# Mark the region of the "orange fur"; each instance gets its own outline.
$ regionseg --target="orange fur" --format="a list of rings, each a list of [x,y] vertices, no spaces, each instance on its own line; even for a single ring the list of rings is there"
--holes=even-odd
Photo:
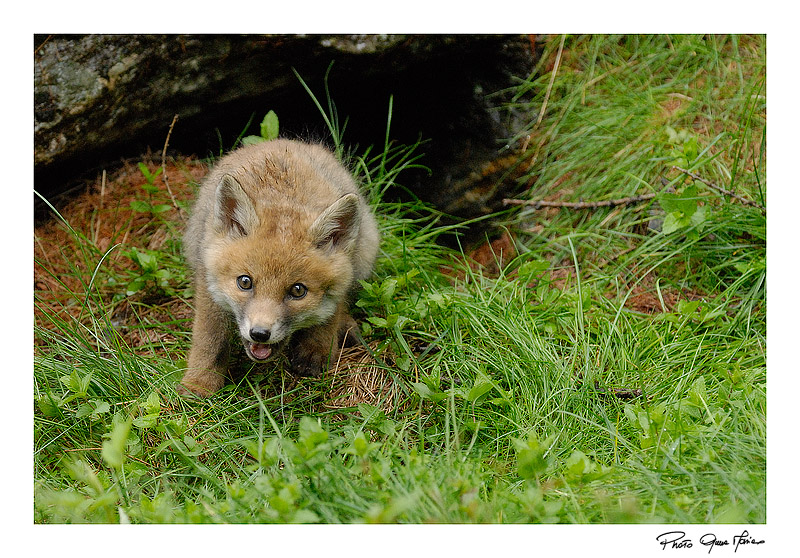
[[[275,140],[241,148],[222,158],[202,183],[184,239],[185,255],[195,274],[195,314],[188,368],[180,384],[201,397],[211,395],[224,385],[229,353],[243,344],[248,357],[256,361],[268,360],[286,345],[293,372],[302,375],[318,375],[339,345],[342,334],[354,324],[348,312],[348,299],[360,280],[369,277],[377,253],[379,238],[375,219],[347,170],[324,147],[287,140]]]

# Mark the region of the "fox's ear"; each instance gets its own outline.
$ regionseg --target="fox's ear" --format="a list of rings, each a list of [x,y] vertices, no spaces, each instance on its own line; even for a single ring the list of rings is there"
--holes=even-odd
[[[355,194],[346,194],[322,212],[312,225],[310,231],[316,246],[320,248],[326,246],[342,249],[348,249],[358,237],[360,224],[359,201]]]
[[[225,174],[216,189],[214,212],[214,223],[218,231],[227,233],[233,236],[245,236],[259,225],[259,219],[251,200],[240,184],[233,176]]]

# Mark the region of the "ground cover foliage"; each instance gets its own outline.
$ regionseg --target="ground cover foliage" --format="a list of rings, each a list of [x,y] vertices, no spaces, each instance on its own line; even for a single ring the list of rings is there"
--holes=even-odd
[[[175,393],[189,346],[191,286],[179,247],[187,203],[206,165],[190,158],[161,162],[158,154],[117,170],[34,234],[34,522],[129,523],[367,522],[628,523],[766,522],[766,155],[765,38],[760,36],[556,36],[547,38],[536,74],[520,77],[513,108],[530,114],[530,128],[508,144],[520,154],[513,176],[522,200],[552,202],[549,206],[515,205],[495,216],[492,236],[478,248],[448,249],[436,239],[453,231],[436,212],[420,203],[389,203],[383,194],[424,151],[424,146],[387,145],[342,150],[375,204],[384,240],[374,279],[367,281],[354,309],[369,347],[353,348],[324,378],[295,380],[281,372],[281,362],[266,370],[254,369],[208,401],[184,400]],[[332,129],[343,129],[328,106]]]

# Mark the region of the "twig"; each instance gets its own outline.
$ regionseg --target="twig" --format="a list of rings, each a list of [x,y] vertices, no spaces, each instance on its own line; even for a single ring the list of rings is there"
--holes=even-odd
[[[171,189],[168,181],[166,169],[166,154],[170,138],[175,124],[179,116],[177,113],[173,118],[168,131],[162,153],[161,163],[162,171],[162,178],[173,204],[181,218],[183,218],[183,216]]]
[[[101,177],[101,181],[100,202],[100,209],[103,209],[105,192],[107,181],[107,173],[105,169],[103,169]]]
[[[34,51],[34,55],[36,55],[41,48],[54,36],[51,34],[47,36],[47,37],[43,42],[36,47]]]
[[[754,201],[747,199],[721,187],[706,179],[688,170],[677,166],[672,166],[672,168],[681,172],[702,183],[726,195],[736,199],[742,203],[760,209],[765,214],[767,209],[762,205]]]
[[[635,204],[650,200],[656,197],[659,193],[649,193],[640,195],[623,198],[608,200],[588,202],[566,202],[538,200],[503,199],[503,205],[520,205],[533,206],[535,210],[544,207],[566,208],[579,210],[584,209],[594,209],[608,207],[612,207]]]
[[[106,171],[104,168],[102,172],[99,206],[98,218],[95,225],[95,229],[93,241],[95,245],[97,245],[99,233],[101,225],[102,219],[102,211],[104,207],[104,200],[106,187],[107,175]]]

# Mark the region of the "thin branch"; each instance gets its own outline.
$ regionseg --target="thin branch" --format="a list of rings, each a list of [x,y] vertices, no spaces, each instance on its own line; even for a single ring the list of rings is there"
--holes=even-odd
[[[587,209],[593,209],[622,206],[627,205],[632,205],[651,200],[660,194],[657,193],[650,193],[623,198],[608,200],[588,202],[566,202],[537,200],[503,199],[503,205],[519,205],[532,206],[536,209],[547,207],[565,208],[578,210]]]
[[[107,178],[107,172],[103,168],[101,178],[101,183],[99,205],[100,212],[97,213],[97,222],[95,223],[94,230],[93,241],[96,246],[97,244],[102,222],[102,211],[104,207],[104,201],[106,188]]]
[[[672,166],[672,168],[681,172],[702,183],[722,193],[723,194],[736,199],[742,203],[759,209],[764,213],[766,213],[766,208],[762,205],[754,201],[747,199],[721,187],[706,179],[688,170],[677,166]]]
[[[173,118],[168,131],[162,153],[161,161],[162,173],[162,178],[173,204],[181,218],[183,218],[183,216],[171,189],[168,181],[166,169],[166,154],[170,138],[175,124],[179,116],[177,113]]]

